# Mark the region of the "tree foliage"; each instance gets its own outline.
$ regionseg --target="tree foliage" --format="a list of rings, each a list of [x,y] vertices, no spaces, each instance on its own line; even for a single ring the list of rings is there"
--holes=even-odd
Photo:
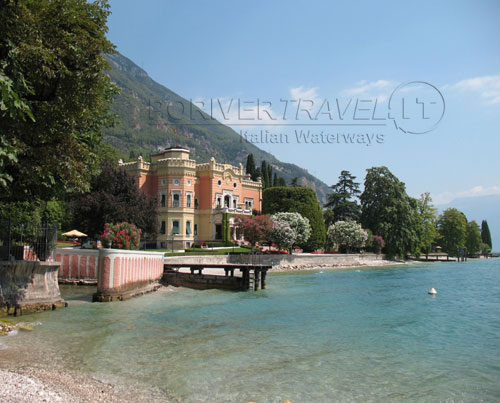
[[[90,192],[74,198],[71,204],[71,208],[73,212],[73,226],[93,237],[103,233],[105,223],[114,223],[127,222],[133,224],[148,234],[157,234],[157,201],[139,190],[136,179],[128,174],[124,169],[119,169],[108,165],[103,167],[99,175],[92,179]]]
[[[263,190],[269,187],[282,186],[286,186],[286,181],[275,172],[273,173],[272,165],[265,160],[261,161],[261,168],[256,168],[254,156],[251,152],[247,157],[246,164],[246,173],[251,176],[252,180],[256,181],[260,176],[262,183]]]
[[[263,214],[273,214],[281,212],[295,212],[308,219],[311,227],[311,235],[307,241],[299,244],[303,249],[311,251],[323,247],[326,239],[326,230],[324,224],[320,205],[313,190],[307,187],[275,187],[263,190]]]
[[[364,247],[368,237],[367,232],[362,228],[360,224],[353,221],[337,221],[328,228],[327,234],[329,241],[344,249],[349,253],[352,249]]]
[[[256,167],[255,163],[254,156],[251,152],[249,155],[248,153],[246,164],[246,173],[250,175],[252,180],[256,181],[257,180],[256,171]]]
[[[490,249],[492,248],[492,242],[490,230],[488,224],[486,220],[483,220],[481,226],[481,234],[482,242],[485,244],[489,245]]]
[[[115,91],[105,70],[109,67],[103,55],[113,51],[113,46],[106,37],[109,5],[104,1],[90,3],[84,0],[2,0],[0,10],[0,69],[1,111],[0,130],[2,137],[0,144],[0,164],[4,178],[2,196],[11,200],[30,200],[37,198],[48,201],[57,193],[88,190],[90,178],[98,167],[96,154],[101,140],[103,126],[111,124],[109,104]]]
[[[286,222],[295,233],[295,239],[291,242],[290,247],[296,244],[301,245],[305,244],[311,236],[311,227],[308,219],[304,217],[300,214],[296,212],[280,212],[272,215],[271,218],[274,224],[282,222]]]
[[[243,235],[244,239],[252,245],[252,250],[257,242],[264,241],[269,239],[272,228],[272,222],[269,215],[250,216],[244,215],[237,215],[234,220],[235,227],[236,227],[239,234]]]
[[[272,217],[273,225],[272,229],[270,233],[270,241],[276,244],[280,248],[291,248],[296,242],[297,236],[297,232],[292,228],[288,222],[275,220]]]
[[[431,250],[433,244],[439,235],[436,226],[437,218],[436,213],[437,209],[433,207],[432,202],[432,198],[430,197],[430,193],[426,192],[417,200],[418,211],[421,219],[422,225],[422,232],[420,238],[420,250],[424,253],[429,253]]]
[[[468,254],[476,254],[481,252],[481,245],[482,241],[481,236],[481,231],[479,225],[475,221],[471,221],[467,223],[466,236],[465,245]]]
[[[417,254],[422,228],[421,220],[418,213],[416,200],[409,197],[406,193],[405,184],[389,171],[388,167],[374,167],[367,170],[364,185],[364,190],[360,197],[362,210],[361,219],[362,226],[383,237],[386,242],[385,248],[388,255],[393,256],[398,255],[403,257],[410,253]]]
[[[360,193],[359,187],[359,183],[354,181],[357,178],[348,171],[343,170],[339,176],[339,180],[336,184],[331,186],[333,192],[328,195],[328,201],[325,207],[329,207],[333,212],[333,216],[334,222],[350,220],[357,221],[361,213],[359,204],[356,200]]]
[[[376,253],[379,254],[382,250],[385,245],[385,241],[382,236],[374,235],[372,235],[371,238],[371,243]]]
[[[457,254],[457,249],[464,248],[465,246],[467,227],[467,220],[464,214],[455,208],[450,208],[445,210],[438,220],[437,225],[440,237],[438,237],[444,251],[454,256]]]

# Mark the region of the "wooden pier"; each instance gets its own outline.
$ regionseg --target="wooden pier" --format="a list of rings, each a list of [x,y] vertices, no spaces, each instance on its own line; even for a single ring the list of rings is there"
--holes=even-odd
[[[422,255],[419,257],[411,256],[410,258],[411,260],[427,262],[439,261],[444,262],[449,261],[453,262],[458,261],[456,257],[449,256],[448,254],[444,253],[440,254],[438,253],[435,253],[431,254]]]
[[[176,286],[182,286],[199,289],[219,288],[223,289],[244,290],[248,290],[255,291],[266,288],[266,281],[267,271],[273,267],[269,265],[239,264],[211,264],[167,263],[164,266],[164,273],[163,280],[168,284]],[[212,274],[204,274],[203,271],[207,269],[224,269],[224,275]],[[189,273],[178,271],[183,268],[190,268]],[[242,276],[236,276],[234,271],[239,271]]]

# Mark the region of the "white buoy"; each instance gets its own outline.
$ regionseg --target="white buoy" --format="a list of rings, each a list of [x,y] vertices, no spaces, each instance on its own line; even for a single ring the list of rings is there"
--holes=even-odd
[[[433,295],[437,294],[437,291],[433,288],[430,289],[432,290],[429,290],[428,294]]]

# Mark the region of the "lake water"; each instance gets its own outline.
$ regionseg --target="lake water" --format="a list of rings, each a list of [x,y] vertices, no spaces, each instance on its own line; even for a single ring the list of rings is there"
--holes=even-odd
[[[500,401],[500,258],[462,263],[441,263],[361,269],[282,273],[268,276],[268,289],[257,292],[200,291],[181,289],[171,292],[162,291],[117,303],[90,303],[90,295],[95,289],[83,287],[60,287],[69,303],[69,308],[16,319],[37,324],[32,332],[23,332],[0,340],[7,349],[43,350],[52,352],[36,355],[40,361],[47,356],[47,364],[57,355],[65,366],[94,374],[98,379],[155,386],[186,402],[283,402],[286,398],[294,402],[371,401]],[[426,293],[432,286],[439,292],[435,297]]]

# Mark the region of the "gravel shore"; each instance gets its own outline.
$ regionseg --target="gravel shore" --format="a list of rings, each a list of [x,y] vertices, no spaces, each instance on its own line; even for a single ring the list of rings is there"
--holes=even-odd
[[[107,383],[102,382],[86,375],[72,371],[56,372],[42,368],[22,367],[14,370],[6,369],[0,369],[0,402],[6,403],[57,402],[81,403],[88,402],[172,402],[166,396],[159,391],[151,390],[139,390],[135,388],[120,387]]]

